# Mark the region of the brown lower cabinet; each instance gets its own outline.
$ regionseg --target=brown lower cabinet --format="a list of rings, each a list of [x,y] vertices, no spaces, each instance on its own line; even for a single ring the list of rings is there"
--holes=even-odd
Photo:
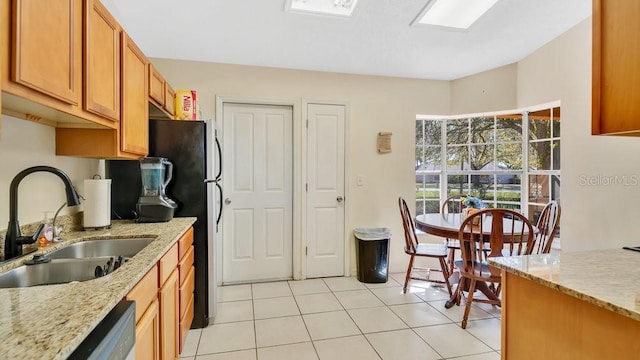
[[[191,227],[165,254],[134,287],[125,298],[136,302],[136,359],[177,359],[182,349],[193,318],[193,291],[194,287],[193,264],[193,231]]]

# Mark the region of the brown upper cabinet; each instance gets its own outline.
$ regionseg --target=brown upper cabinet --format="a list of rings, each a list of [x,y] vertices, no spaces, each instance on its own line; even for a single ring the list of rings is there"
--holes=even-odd
[[[164,107],[165,102],[165,98],[164,87],[165,81],[161,74],[157,70],[151,63],[149,66],[149,96],[151,100],[161,107]]]
[[[640,1],[634,0],[593,0],[593,16],[592,109],[592,135],[613,135],[640,136],[640,24],[637,20],[640,16]]]
[[[121,59],[121,28],[114,18],[98,0],[88,0],[85,7],[84,66],[84,110],[102,116],[115,122],[120,122],[121,91],[120,87]]]
[[[121,130],[120,134],[121,138],[121,151],[128,153],[146,156],[148,151],[148,60],[127,34],[123,30],[122,35],[122,109]]]
[[[2,113],[56,127],[56,155],[102,158],[138,158],[148,155],[148,128],[149,110],[158,108],[159,114],[153,118],[173,119],[175,92],[157,70],[149,67],[149,61],[99,0],[0,0],[0,77],[2,81]]]
[[[150,118],[169,119],[174,119],[175,110],[174,112],[175,104],[175,92],[171,86],[151,63],[149,65],[149,100],[152,105],[150,108]]]
[[[15,45],[12,66],[11,79],[17,83],[50,96],[68,104],[77,105],[79,101],[81,78],[81,40],[82,33],[79,27],[82,22],[82,4],[74,0],[50,0],[46,1],[12,0],[13,7],[12,40]]]
[[[57,127],[109,128],[114,129],[117,125],[114,121],[85,111],[82,106],[83,92],[83,0],[0,0],[0,32],[2,91],[2,113]]]

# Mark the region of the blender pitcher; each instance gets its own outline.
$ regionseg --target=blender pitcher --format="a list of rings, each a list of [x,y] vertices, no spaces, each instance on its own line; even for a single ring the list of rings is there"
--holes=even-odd
[[[142,196],[159,196],[166,197],[165,191],[166,187],[172,178],[173,170],[173,164],[165,158],[159,157],[149,157],[140,159],[142,184]]]

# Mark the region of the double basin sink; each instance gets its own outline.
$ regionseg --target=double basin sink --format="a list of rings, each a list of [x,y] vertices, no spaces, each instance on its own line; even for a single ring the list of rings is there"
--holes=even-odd
[[[22,265],[4,273],[0,274],[0,288],[30,287],[31,286],[56,284],[90,280],[105,275],[114,271],[152,242],[155,238],[119,238],[112,239],[88,240],[71,244],[47,254],[43,258],[46,262],[29,265]]]

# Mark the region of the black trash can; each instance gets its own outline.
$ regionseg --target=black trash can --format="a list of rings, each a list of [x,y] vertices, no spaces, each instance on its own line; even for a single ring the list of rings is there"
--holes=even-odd
[[[357,278],[360,282],[369,283],[385,283],[388,279],[388,270],[389,248],[390,230],[387,228],[354,228],[354,235],[357,242],[356,246],[357,266]]]

